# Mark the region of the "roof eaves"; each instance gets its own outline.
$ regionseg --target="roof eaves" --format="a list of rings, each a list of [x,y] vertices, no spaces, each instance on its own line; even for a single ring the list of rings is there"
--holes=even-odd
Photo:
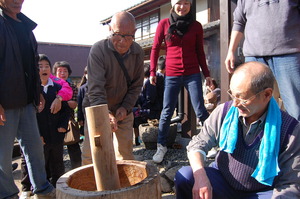
[[[137,9],[137,8],[149,3],[149,2],[156,1],[154,0],[145,0],[128,8],[122,11],[126,11],[130,12],[132,10]],[[101,24],[104,25],[110,22],[110,21],[112,17],[112,16],[109,17],[100,21]]]

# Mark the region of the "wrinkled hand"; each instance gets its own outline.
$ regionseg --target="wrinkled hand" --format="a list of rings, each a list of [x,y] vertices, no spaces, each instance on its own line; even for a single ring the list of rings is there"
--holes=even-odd
[[[5,111],[1,104],[0,105],[0,125],[3,126],[4,126],[4,122],[6,121],[5,112]]]
[[[40,137],[43,145],[47,144],[44,142],[44,138],[42,136]]]
[[[212,188],[209,180],[204,169],[205,168],[203,168],[194,172],[194,176],[195,182],[192,191],[193,195],[193,199],[212,199]]]
[[[112,131],[113,132],[115,132],[118,128],[118,123],[117,125],[118,119],[117,121],[116,116],[115,118],[113,114],[109,114],[109,118]]]
[[[62,133],[66,133],[64,132],[68,131],[64,128],[60,127],[59,129],[58,127],[58,132]]]
[[[40,94],[40,102],[38,107],[38,111],[39,113],[43,111],[42,110],[44,109],[45,104],[45,100],[42,94]]]
[[[150,76],[150,78],[149,79],[151,84],[156,86],[157,79],[156,76]]]
[[[50,109],[50,111],[52,114],[56,114],[59,110],[60,111],[62,104],[62,103],[58,98],[54,98],[56,99],[52,102]]]
[[[235,56],[233,52],[228,52],[227,56],[225,60],[225,65],[227,70],[230,74],[233,73],[235,66],[234,67],[235,60]]]
[[[206,86],[206,88],[208,92],[212,92],[214,90],[210,87],[212,86]]]
[[[41,101],[38,107],[38,113],[42,112],[44,108],[44,105]]]
[[[80,126],[84,126],[84,121],[83,120],[79,120],[78,123]]]
[[[210,77],[206,77],[206,86],[209,87],[212,85],[213,85],[212,80],[212,78]]]
[[[116,112],[116,116],[115,116],[118,121],[121,121],[125,119],[127,115],[127,110],[123,107],[119,107]]]
[[[77,102],[72,100],[70,100],[66,103],[68,103],[68,105],[71,109],[75,109],[77,106]]]

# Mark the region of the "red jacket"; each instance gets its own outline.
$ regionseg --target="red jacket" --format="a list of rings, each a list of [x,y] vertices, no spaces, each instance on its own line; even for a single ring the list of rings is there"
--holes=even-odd
[[[162,42],[164,41],[166,45],[166,76],[173,76],[190,75],[201,72],[200,71],[199,65],[205,77],[209,77],[210,75],[206,62],[206,60],[203,48],[203,29],[201,24],[197,21],[192,22],[189,27],[189,29],[182,38],[176,34],[172,36],[171,40],[166,41],[165,39],[167,34],[170,23],[168,18],[167,18],[160,21],[157,27],[153,45],[150,58],[151,62],[150,69],[150,75],[155,77],[156,73],[157,63]]]

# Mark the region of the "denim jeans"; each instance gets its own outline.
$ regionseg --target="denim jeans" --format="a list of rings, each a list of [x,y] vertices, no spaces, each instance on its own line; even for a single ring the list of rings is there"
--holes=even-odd
[[[228,183],[219,170],[215,167],[205,167],[206,174],[210,181],[212,187],[213,193],[213,199],[269,199],[272,197],[273,191],[272,189],[258,192],[247,192],[234,190]],[[176,191],[176,199],[193,199],[192,193],[192,189],[194,184],[193,172],[190,166],[185,166],[178,170],[175,176],[174,180]]]
[[[163,104],[163,109],[160,117],[158,135],[158,143],[166,147],[166,143],[168,135],[170,125],[170,121],[174,111],[176,105],[178,100],[178,95],[183,85],[187,89],[191,100],[192,105],[196,115],[196,117],[200,119],[200,121],[204,121],[209,115],[204,105],[201,76],[199,73],[187,76],[165,76],[165,86]]]
[[[45,169],[45,164],[43,150],[43,146],[41,140],[38,128],[36,117],[36,112],[34,107],[31,103],[26,106],[21,108],[5,110],[6,121],[3,126],[0,126],[0,199],[5,198],[17,194],[19,191],[17,187],[14,182],[11,165],[12,161],[12,154],[15,136],[18,140],[25,157],[27,164],[30,179],[33,186],[33,192],[40,194],[45,194],[53,190],[53,186],[47,181]]]
[[[263,63],[269,66],[273,73],[275,77],[278,84],[280,95],[283,102],[285,108],[288,113],[299,121],[300,121],[300,105],[299,101],[300,93],[300,53],[294,53],[296,54],[291,54],[276,56],[254,57],[246,57],[245,60],[246,62],[253,61],[258,61]]]

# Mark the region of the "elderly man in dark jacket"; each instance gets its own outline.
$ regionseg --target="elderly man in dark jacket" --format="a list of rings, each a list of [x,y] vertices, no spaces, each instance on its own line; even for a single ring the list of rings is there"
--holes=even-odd
[[[40,103],[40,84],[37,66],[37,43],[32,31],[37,25],[24,15],[20,13],[23,1],[5,0],[0,0],[0,94],[0,183],[0,198],[18,198],[18,189],[14,182],[11,166],[13,145],[16,136],[24,153],[33,187],[33,191],[36,195],[36,198],[55,198],[55,190],[51,184],[47,181],[44,164],[43,148],[38,129],[36,115],[36,108]]]

